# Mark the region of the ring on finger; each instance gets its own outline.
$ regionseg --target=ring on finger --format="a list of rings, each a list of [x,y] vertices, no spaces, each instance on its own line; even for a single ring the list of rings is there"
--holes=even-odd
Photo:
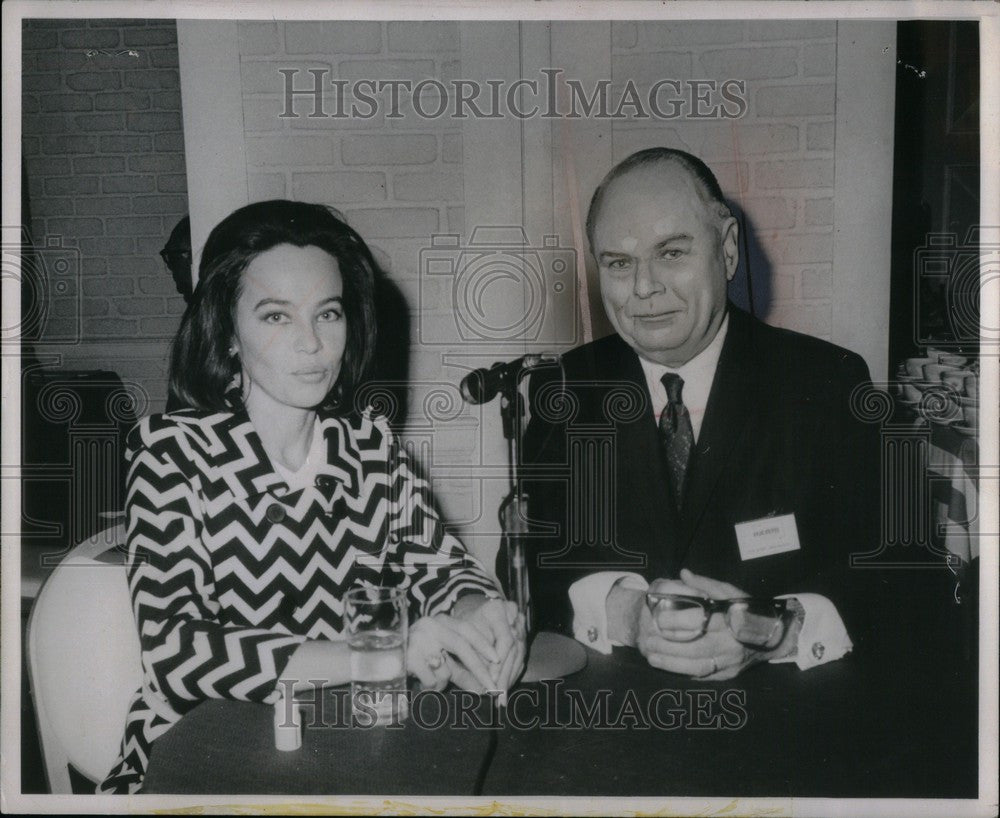
[[[426,660],[427,666],[432,670],[437,670],[441,668],[445,660],[445,653],[443,649],[440,652],[433,655]]]

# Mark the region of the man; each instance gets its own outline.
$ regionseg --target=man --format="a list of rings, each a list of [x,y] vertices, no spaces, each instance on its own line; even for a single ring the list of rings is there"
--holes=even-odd
[[[861,357],[821,340],[764,325],[727,301],[726,291],[739,262],[739,228],[711,171],[696,157],[672,149],[650,149],[630,156],[610,172],[593,195],[587,222],[588,239],[598,266],[603,303],[616,333],[566,354],[563,375],[538,373],[529,389],[532,417],[524,440],[525,462],[534,474],[526,482],[533,535],[529,563],[537,627],[569,631],[590,647],[609,653],[612,644],[635,645],[653,666],[696,677],[726,679],[761,661],[795,661],[802,669],[837,659],[852,649],[851,621],[857,610],[848,580],[849,554],[873,550],[877,539],[878,460],[876,428],[857,419],[850,406],[870,380]],[[781,628],[756,641],[745,638],[736,609],[713,611],[690,597],[722,600],[749,596],[766,600],[784,596],[772,614]],[[645,591],[679,595],[650,606]]]

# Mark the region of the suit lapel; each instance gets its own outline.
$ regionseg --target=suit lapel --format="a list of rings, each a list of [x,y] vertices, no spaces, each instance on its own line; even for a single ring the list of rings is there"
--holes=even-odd
[[[748,431],[748,424],[757,409],[753,396],[756,390],[751,363],[755,356],[751,319],[739,310],[730,305],[728,330],[714,378],[700,433],[689,468],[682,515],[684,532],[682,550],[678,557],[679,562],[683,561],[702,517],[709,508],[712,492],[736,445]]]

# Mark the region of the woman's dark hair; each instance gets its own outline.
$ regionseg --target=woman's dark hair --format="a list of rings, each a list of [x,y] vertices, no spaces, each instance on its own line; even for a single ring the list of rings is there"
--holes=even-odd
[[[242,274],[256,256],[279,245],[316,246],[336,258],[343,281],[343,303],[347,324],[347,338],[339,378],[321,408],[348,412],[353,404],[353,392],[364,378],[373,355],[376,339],[374,281],[378,268],[372,254],[360,235],[345,223],[338,212],[324,205],[278,200],[250,204],[233,212],[212,230],[202,251],[198,283],[172,346],[170,370],[170,399],[174,404],[191,408],[224,411],[240,406],[239,398],[227,393],[240,367],[239,358],[230,352],[235,333],[235,307],[242,289]]]
[[[593,235],[598,215],[607,189],[611,182],[632,170],[661,163],[670,162],[678,164],[690,173],[706,201],[714,203],[718,206],[718,214],[723,218],[730,215],[730,210],[720,186],[713,172],[701,159],[683,150],[663,147],[654,147],[633,153],[610,170],[596,189],[591,200],[586,221],[586,233],[589,243],[593,246]]]

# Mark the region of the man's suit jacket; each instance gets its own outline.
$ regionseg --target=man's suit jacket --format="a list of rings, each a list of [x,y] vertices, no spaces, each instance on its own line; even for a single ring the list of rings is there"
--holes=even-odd
[[[856,603],[849,598],[849,555],[874,550],[878,531],[878,427],[859,418],[859,399],[869,382],[868,368],[858,355],[815,338],[767,326],[729,305],[729,325],[696,446],[692,453],[682,508],[673,508],[657,425],[638,355],[616,334],[577,348],[563,358],[564,382],[557,370],[537,374],[528,393],[532,414],[523,444],[531,531],[528,550],[530,585],[537,627],[572,632],[572,616],[567,591],[573,581],[595,571],[628,569],[651,579],[676,576],[681,568],[731,583],[752,596],[812,591],[831,597],[848,621]],[[794,513],[801,549],[749,560],[741,559],[734,528],[737,523]]]

